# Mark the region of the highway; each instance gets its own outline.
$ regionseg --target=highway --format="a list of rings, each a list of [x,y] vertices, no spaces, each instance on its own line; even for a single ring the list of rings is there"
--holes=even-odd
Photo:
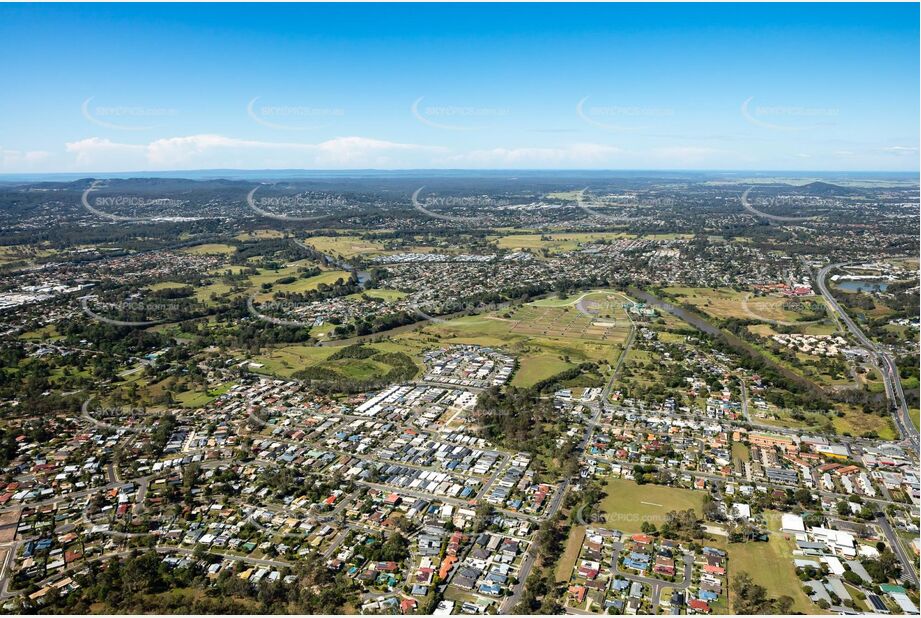
[[[848,264],[846,262],[827,265],[820,270],[816,278],[817,288],[834,312],[847,327],[852,334],[871,354],[871,359],[879,369],[883,378],[887,397],[894,407],[893,418],[900,435],[909,442],[916,454],[919,450],[919,434],[910,418],[908,407],[904,394],[896,365],[890,353],[882,346],[877,344],[868,338],[854,321],[844,310],[826,286],[826,279],[830,271]]]

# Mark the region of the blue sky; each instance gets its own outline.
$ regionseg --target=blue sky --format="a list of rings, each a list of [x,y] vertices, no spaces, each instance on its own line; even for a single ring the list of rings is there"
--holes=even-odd
[[[4,92],[0,100],[0,172],[109,171],[300,168],[308,169],[405,168],[861,170],[913,171],[919,169],[919,5],[885,4],[353,5],[0,5],[0,47]]]

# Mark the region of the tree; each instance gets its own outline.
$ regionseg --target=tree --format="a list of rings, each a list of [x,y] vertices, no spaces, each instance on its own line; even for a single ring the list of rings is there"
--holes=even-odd
[[[839,516],[847,516],[851,514],[851,510],[848,502],[843,500],[839,500],[836,506],[836,510]]]

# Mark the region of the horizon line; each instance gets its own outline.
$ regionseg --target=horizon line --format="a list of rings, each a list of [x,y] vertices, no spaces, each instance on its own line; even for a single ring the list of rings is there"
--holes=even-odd
[[[170,174],[182,179],[182,174],[284,173],[329,174],[350,174],[371,173],[384,174],[413,172],[433,174],[442,173],[571,173],[621,173],[626,172],[739,174],[743,173],[766,174],[885,174],[916,175],[921,181],[921,170],[871,170],[813,169],[806,170],[776,169],[687,168],[500,168],[325,168],[321,169],[299,168],[201,168],[182,170],[85,171],[15,172],[0,172],[0,178],[11,178],[67,176],[79,178],[92,178],[112,176],[132,176],[139,177]]]

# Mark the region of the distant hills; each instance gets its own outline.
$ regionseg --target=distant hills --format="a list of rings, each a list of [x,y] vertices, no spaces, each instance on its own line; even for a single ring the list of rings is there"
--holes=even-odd
[[[815,181],[797,188],[801,192],[816,196],[845,196],[858,194],[861,192],[852,189],[829,183],[819,181]]]

